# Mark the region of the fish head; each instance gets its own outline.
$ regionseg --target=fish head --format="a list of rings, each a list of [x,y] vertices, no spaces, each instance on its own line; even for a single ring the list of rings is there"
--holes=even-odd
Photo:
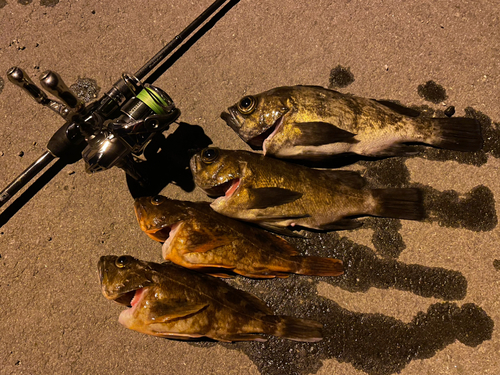
[[[221,118],[246,142],[253,147],[258,148],[262,148],[263,142],[281,123],[285,114],[291,110],[292,104],[289,91],[287,87],[281,87],[256,95],[249,95],[242,98],[234,105],[228,108],[227,112],[221,113]]]
[[[110,255],[108,256],[102,256],[98,262],[98,270],[102,293],[108,299],[129,307],[133,306],[142,293],[143,288],[156,284],[153,280],[154,272],[149,265],[149,263],[141,261],[131,256],[125,255],[120,256]]]
[[[244,172],[242,166],[247,164],[241,159],[245,152],[241,151],[223,150],[218,148],[210,147],[204,149],[192,157],[190,163],[191,171],[196,185],[202,189],[210,196],[216,197],[224,195],[233,194],[238,187],[243,176]]]
[[[142,197],[135,199],[134,208],[137,219],[142,230],[151,238],[162,243],[168,239],[173,226],[182,221],[187,219],[190,215],[183,202],[169,199],[164,196],[158,195],[150,197]]]

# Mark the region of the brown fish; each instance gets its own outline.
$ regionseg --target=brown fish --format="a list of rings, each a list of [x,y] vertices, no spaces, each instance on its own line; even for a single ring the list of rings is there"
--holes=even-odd
[[[363,189],[364,179],[356,172],[340,170],[319,170],[289,163],[284,161],[245,151],[223,150],[216,148],[207,148],[192,157],[190,164],[195,183],[209,195],[219,197],[210,205],[214,210],[227,216],[256,223],[269,228],[283,228],[289,226],[299,226],[319,230],[350,229],[361,225],[351,217],[367,215],[417,220],[423,218],[424,212],[420,189]]]
[[[342,261],[337,259],[299,255],[295,248],[282,238],[261,229],[216,213],[207,202],[195,202],[172,200],[162,196],[139,198],[135,200],[135,210],[141,229],[156,241],[163,242],[163,258],[184,267],[196,270],[209,272],[212,276],[229,277],[228,272],[233,272],[247,277],[258,278],[288,277],[288,273],[322,276],[337,276],[343,274]]]
[[[277,316],[259,299],[249,293],[233,288],[222,280],[168,263],[161,264],[141,261],[130,256],[102,256],[98,263],[99,276],[103,295],[107,298],[129,307],[120,314],[119,322],[128,328],[139,332],[167,338],[185,340],[207,338],[222,341],[266,341],[264,334],[277,336],[297,341],[315,342],[322,339],[321,324],[314,321],[286,316]]]
[[[263,148],[264,154],[284,158],[291,158],[307,160],[324,159],[336,154],[351,153],[372,157],[402,155],[415,152],[405,143],[421,143],[441,148],[462,151],[476,151],[482,148],[482,139],[479,123],[473,118],[429,118],[419,117],[419,112],[388,101],[379,101],[341,93],[316,86],[291,86],[277,88],[255,95],[245,96],[236,104],[228,108],[228,113],[224,112],[220,115],[232,129],[246,142],[254,147]]]

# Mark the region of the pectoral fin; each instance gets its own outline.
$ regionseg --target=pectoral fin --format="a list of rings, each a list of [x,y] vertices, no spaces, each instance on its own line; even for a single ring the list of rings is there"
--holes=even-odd
[[[272,207],[290,203],[302,197],[302,193],[290,190],[277,187],[267,187],[263,188],[248,188],[250,199],[247,208],[250,209],[263,209],[268,207]]]
[[[357,135],[339,128],[329,123],[321,122],[308,122],[306,123],[297,123],[293,126],[300,131],[300,135],[296,136],[293,141],[293,146],[317,146],[339,142],[357,143],[357,141],[353,138]]]
[[[158,302],[152,307],[150,309],[149,319],[147,320],[146,324],[160,323],[165,322],[195,314],[203,309],[209,305],[207,304],[197,304],[189,303],[185,302],[176,302],[173,304],[169,304]]]

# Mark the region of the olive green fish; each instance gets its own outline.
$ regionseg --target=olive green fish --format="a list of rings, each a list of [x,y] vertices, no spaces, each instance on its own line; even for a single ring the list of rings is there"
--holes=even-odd
[[[270,229],[276,229],[297,226],[320,230],[351,229],[361,225],[351,217],[366,215],[418,220],[424,217],[423,203],[420,190],[411,188],[399,189],[363,189],[364,180],[357,172],[341,170],[317,170],[246,151],[223,150],[216,148],[207,148],[192,157],[190,164],[195,183],[210,196],[220,197],[210,204],[214,210],[226,216],[257,223]]]
[[[261,229],[216,213],[207,202],[195,202],[172,200],[162,196],[136,198],[134,206],[141,229],[156,241],[163,242],[163,258],[184,267],[207,272],[213,276],[230,277],[230,272],[253,278],[287,277],[289,273],[322,276],[337,276],[343,273],[342,261],[337,259],[299,255],[295,248],[282,238]]]
[[[388,101],[379,101],[342,93],[316,86],[291,86],[275,88],[257,95],[245,96],[236,104],[228,108],[228,113],[224,112],[220,115],[226,122],[244,141],[257,148],[263,148],[264,154],[284,158],[311,160],[321,160],[338,154],[351,153],[372,157],[380,157],[402,155],[415,152],[405,143],[420,143],[446,149],[461,151],[476,151],[482,148],[482,139],[479,123],[473,118],[425,118],[419,116],[419,112]]]
[[[233,288],[222,280],[168,263],[161,264],[141,261],[130,256],[102,256],[97,264],[103,296],[129,307],[120,313],[119,322],[130,329],[143,333],[166,338],[185,340],[207,338],[222,341],[266,341],[264,334],[277,336],[297,341],[315,342],[322,339],[322,325],[316,321],[274,315],[262,301],[249,293]]]

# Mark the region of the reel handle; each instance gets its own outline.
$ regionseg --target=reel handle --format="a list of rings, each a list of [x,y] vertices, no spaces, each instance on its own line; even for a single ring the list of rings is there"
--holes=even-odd
[[[43,105],[51,109],[65,119],[68,119],[71,113],[70,109],[65,105],[54,100],[49,99],[46,93],[33,83],[25,71],[18,67],[14,66],[7,71],[7,76],[10,82],[21,88],[38,103]],[[55,96],[59,98],[56,94]]]
[[[41,90],[38,86],[36,86],[26,73],[21,68],[14,66],[7,71],[7,76],[10,82],[21,88],[33,98],[37,102],[44,105],[49,99],[46,93]]]
[[[84,104],[69,88],[64,82],[60,76],[60,75],[53,71],[48,70],[43,73],[40,79],[40,82],[43,88],[51,94],[60,100],[69,107],[78,111],[82,108]]]

